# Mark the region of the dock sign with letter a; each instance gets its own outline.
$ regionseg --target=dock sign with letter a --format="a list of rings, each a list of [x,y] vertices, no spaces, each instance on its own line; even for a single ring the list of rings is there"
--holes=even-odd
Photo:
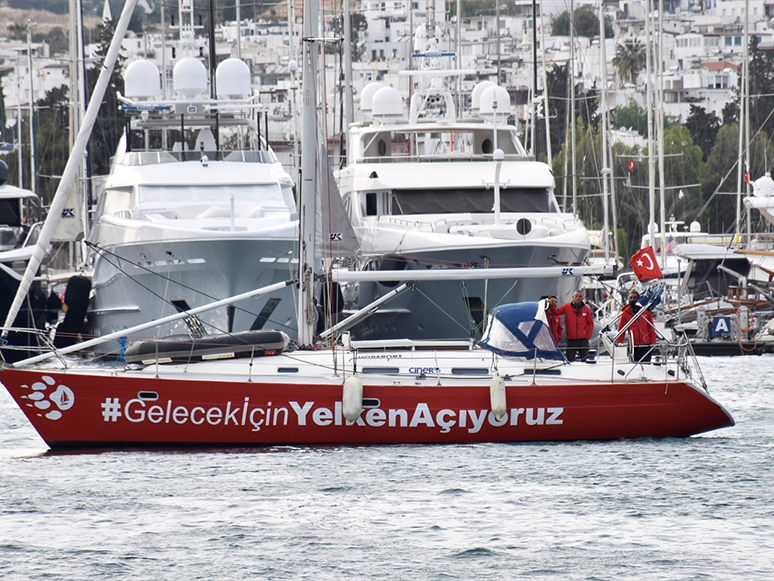
[[[713,318],[712,326],[713,334],[715,335],[728,334],[731,330],[731,326],[730,317],[724,316],[718,316]]]

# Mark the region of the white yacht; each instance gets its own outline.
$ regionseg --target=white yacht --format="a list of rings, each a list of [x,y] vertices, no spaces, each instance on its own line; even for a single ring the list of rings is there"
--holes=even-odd
[[[511,110],[508,91],[489,82],[478,83],[472,93],[471,110],[463,116],[458,113],[457,101],[446,81],[451,75],[439,65],[439,30],[421,26],[415,38],[416,57],[425,59],[429,66],[406,74],[416,74],[418,88],[411,97],[407,120],[399,91],[376,82],[361,90],[360,109],[370,119],[349,126],[346,166],[337,173],[338,186],[360,245],[359,268],[367,270],[406,269],[406,281],[411,281],[412,269],[533,267],[583,264],[590,250],[588,231],[571,213],[562,212],[554,194],[555,181],[550,167],[528,155],[518,137],[516,127],[506,122]],[[488,311],[501,303],[535,300],[553,293],[566,300],[580,282],[573,276],[539,279],[420,282],[352,330],[358,338],[408,338],[469,337],[478,334]],[[398,282],[362,282],[344,289],[345,307],[350,310],[368,303],[392,290]]]
[[[293,193],[293,182],[258,131],[248,65],[238,59],[226,59],[217,69],[218,100],[203,96],[208,84],[205,66],[196,58],[181,59],[174,68],[175,100],[164,100],[160,95],[159,72],[151,62],[139,60],[129,65],[126,72],[126,97],[122,97],[123,109],[130,119],[99,200],[88,241],[93,263],[92,296],[88,313],[90,332],[102,335],[292,278],[298,234],[298,219]],[[183,332],[201,334],[275,328],[294,334],[295,329],[293,300],[289,288],[286,292],[253,298],[185,320],[188,326],[179,323],[162,326],[159,335]]]

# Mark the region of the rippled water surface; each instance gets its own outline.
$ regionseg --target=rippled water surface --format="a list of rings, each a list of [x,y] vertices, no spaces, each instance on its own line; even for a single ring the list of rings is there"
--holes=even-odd
[[[702,359],[712,394],[731,411],[738,423],[735,427],[688,439],[561,443],[361,447],[277,447],[264,449],[149,452],[50,453],[3,388],[0,392],[0,578],[5,580],[40,579],[594,579],[774,579],[774,357]]]

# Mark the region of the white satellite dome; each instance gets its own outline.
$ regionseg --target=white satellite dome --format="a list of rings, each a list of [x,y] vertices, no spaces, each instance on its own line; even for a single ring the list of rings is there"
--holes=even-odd
[[[392,122],[403,117],[403,102],[399,91],[391,87],[383,87],[374,93],[372,99],[372,114],[375,119],[384,123],[388,122]]]
[[[480,108],[480,101],[481,93],[486,89],[493,86],[497,86],[493,82],[489,81],[481,81],[475,85],[471,94],[471,111],[478,112]]]
[[[361,112],[370,112],[372,109],[372,100],[375,93],[386,86],[379,82],[373,82],[366,85],[361,92],[360,101],[360,108]]]
[[[160,75],[158,68],[151,62],[147,60],[137,60],[128,65],[124,75],[125,87],[126,96],[132,98],[149,98],[159,96],[161,92]]]
[[[191,99],[206,91],[207,85],[207,72],[205,67],[202,62],[195,58],[189,57],[181,60],[176,64],[173,70],[173,82],[174,90],[185,98]]]
[[[691,233],[697,233],[701,232],[701,226],[699,222],[698,221],[694,221],[690,224],[689,228]]]
[[[506,118],[510,113],[510,96],[504,88],[494,85],[484,89],[480,96],[480,107],[479,111],[481,116],[489,118],[496,114],[498,119]]]
[[[252,91],[250,72],[248,65],[240,59],[234,58],[228,58],[218,65],[216,72],[216,78],[217,92],[219,97],[242,97],[250,95]]]

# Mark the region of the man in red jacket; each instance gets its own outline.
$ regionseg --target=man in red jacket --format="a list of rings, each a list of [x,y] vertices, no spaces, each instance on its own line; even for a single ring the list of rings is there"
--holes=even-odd
[[[551,332],[557,345],[560,343],[562,336],[563,330],[561,322],[561,315],[558,311],[557,305],[558,301],[557,297],[551,294],[546,302],[546,307],[545,311]]]
[[[617,343],[621,344],[626,336],[633,346],[633,358],[635,362],[649,362],[651,359],[652,345],[656,344],[656,338],[652,314],[648,309],[630,325],[626,333],[618,338]],[[619,326],[619,331],[625,327],[626,325],[642,307],[636,303],[641,297],[636,290],[632,289],[629,294],[629,303],[623,308],[620,319]]]
[[[556,309],[557,314],[564,315],[564,319],[567,342],[566,356],[569,361],[573,361],[577,359],[584,360],[588,357],[589,347],[589,341],[593,333],[594,324],[590,308],[583,302],[583,295],[581,291],[575,291],[572,301]]]

